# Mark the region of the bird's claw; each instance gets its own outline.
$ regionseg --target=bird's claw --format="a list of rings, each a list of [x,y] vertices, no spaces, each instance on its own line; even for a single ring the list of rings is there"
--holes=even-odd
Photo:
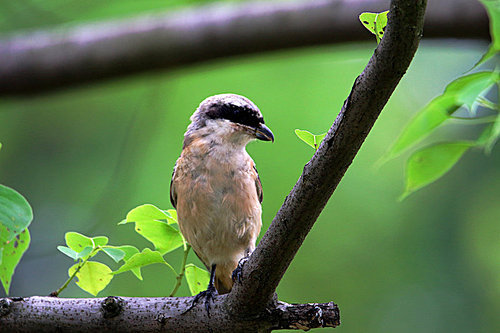
[[[205,304],[205,308],[207,312],[208,316],[210,316],[210,312],[211,302],[213,302],[215,298],[218,294],[217,291],[213,285],[210,285],[207,289],[207,290],[201,292],[195,296],[190,307],[182,314],[184,314],[188,312],[199,303],[200,300],[204,299]]]
[[[232,278],[233,282],[236,282],[241,283],[242,268],[248,259],[248,256],[240,259],[236,268],[232,273]]]

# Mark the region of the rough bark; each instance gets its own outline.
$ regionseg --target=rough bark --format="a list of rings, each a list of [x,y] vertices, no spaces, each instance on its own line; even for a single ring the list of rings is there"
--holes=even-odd
[[[0,299],[0,332],[87,332],[91,331],[102,332],[209,332],[265,332],[274,329],[308,329],[320,327],[334,327],[340,324],[339,308],[333,303],[316,303],[295,305],[279,302],[265,314],[239,321],[231,319],[222,308],[223,298],[216,300],[208,317],[203,307],[195,308],[184,314],[191,305],[192,297],[178,298],[149,298],[115,297],[84,299],[76,299],[34,296],[26,298]]]
[[[329,0],[297,1],[287,2],[221,3],[192,9],[102,23],[93,23],[57,31],[37,31],[0,40],[0,96],[10,96],[45,92],[139,73],[170,69],[225,57],[265,52],[287,48],[375,39],[356,19],[362,11],[382,11],[388,8],[389,0]],[[426,20],[426,38],[488,38],[488,21],[486,12],[477,0],[435,0],[431,4]]]
[[[121,298],[93,299],[65,299],[37,297],[22,299],[2,299],[0,303],[0,331],[84,331],[95,328],[101,332],[164,331],[188,332],[201,331],[224,332],[268,332],[274,329],[289,328],[307,329],[314,327],[334,327],[340,324],[338,308],[334,303],[291,305],[277,301],[274,292],[285,271],[358,151],[381,111],[411,62],[421,37],[426,0],[392,0],[389,21],[384,38],[375,51],[363,73],[356,80],[350,94],[323,142],[312,158],[306,165],[302,174],[281,208],[255,251],[243,266],[241,279],[229,294],[216,297],[209,316],[202,304],[185,313],[193,298]]]
[[[417,48],[422,32],[422,24],[426,0],[412,0],[410,1],[392,1],[389,16],[389,22],[383,38],[362,74],[356,79],[350,94],[324,140],[312,158],[305,166],[302,174],[275,217],[255,252],[243,267],[243,285],[236,285],[227,300],[233,309],[245,312],[260,311],[270,299],[283,275],[300,246],[357,153],[387,101],[407,69]],[[253,295],[250,300],[245,295]]]

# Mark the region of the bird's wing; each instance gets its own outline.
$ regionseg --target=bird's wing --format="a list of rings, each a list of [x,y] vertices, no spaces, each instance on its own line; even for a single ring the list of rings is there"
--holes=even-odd
[[[177,164],[177,162],[174,166],[170,186],[170,201],[174,208],[176,208],[177,198],[177,194],[175,190],[174,181]]]
[[[260,204],[263,200],[263,190],[260,178],[257,170],[254,163],[253,167],[256,177],[255,181],[256,189]]]

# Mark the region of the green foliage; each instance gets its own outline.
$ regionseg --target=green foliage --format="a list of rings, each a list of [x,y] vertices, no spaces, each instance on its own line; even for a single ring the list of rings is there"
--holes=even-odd
[[[498,104],[487,100],[485,95],[495,87],[500,88],[500,72],[496,71],[484,71],[465,75],[451,82],[446,88],[443,94],[433,100],[416,115],[404,129],[390,150],[382,158],[383,162],[396,157],[413,147],[427,137],[435,130],[449,119],[462,120],[469,124],[474,124],[478,120],[492,122],[482,133],[475,143],[457,143],[436,145],[419,149],[410,157],[406,165],[406,190],[400,199],[403,199],[416,190],[427,185],[443,176],[460,158],[469,147],[474,146],[482,147],[486,152],[490,151],[500,135],[500,116]],[[479,106],[489,109],[495,115],[492,117],[479,117],[476,110]],[[462,108],[467,108],[470,117],[464,118],[456,117],[455,113]],[[435,154],[442,154],[439,158]]]
[[[33,218],[32,210],[26,199],[16,191],[4,185],[0,185],[0,241],[3,245],[6,242],[11,240],[29,226]]]
[[[154,247],[163,255],[181,246],[184,242],[180,232],[170,225],[176,222],[176,221],[168,211],[163,211],[151,204],[147,204],[138,207],[130,211],[127,215],[126,219],[118,224],[135,223],[135,231],[154,244]]]
[[[66,246],[57,246],[58,250],[78,262],[69,269],[69,278],[53,295],[57,295],[66,288],[69,283],[76,277],[78,286],[84,290],[95,296],[110,283],[114,275],[130,271],[140,280],[143,280],[141,271],[143,267],[154,264],[164,264],[176,275],[177,281],[171,295],[172,297],[180,286],[183,277],[185,274],[192,291],[191,285],[202,285],[208,272],[198,268],[195,273],[190,265],[186,265],[186,261],[190,248],[185,242],[179,230],[175,228],[177,221],[177,214],[175,210],[161,210],[153,205],[147,204],[132,209],[127,215],[126,219],[118,224],[121,225],[133,222],[137,233],[153,243],[157,250],[145,248],[141,251],[131,245],[124,245],[118,246],[108,245],[108,238],[105,236],[89,237],[76,232],[69,232],[65,234]],[[184,244],[184,259],[179,273],[165,260],[164,255]],[[99,262],[89,260],[102,251],[117,263],[124,262],[119,268],[113,271],[107,266]],[[185,270],[190,269],[189,276]]]
[[[476,144],[469,142],[453,142],[451,143],[443,143],[430,146],[420,150],[411,155],[407,162],[406,173],[406,190],[399,200],[403,199],[413,192],[433,182],[450,170],[453,166],[469,148]]]
[[[310,146],[316,150],[317,150],[322,141],[326,135],[328,133],[325,133],[317,135],[313,134],[306,130],[295,129],[295,134],[303,141]]]
[[[195,295],[206,289],[209,283],[210,276],[209,272],[201,268],[200,268],[193,264],[187,264],[185,270],[186,279],[188,284],[191,295]]]
[[[69,268],[68,273],[69,277],[74,276],[77,278],[76,284],[81,288],[86,291],[95,296],[108,285],[111,281],[113,277],[111,269],[106,265],[102,263],[98,262],[91,261],[87,261],[85,265],[82,266],[78,264],[76,264]]]
[[[22,256],[29,246],[30,240],[30,236],[27,228],[31,222],[33,218],[32,208],[24,197],[16,191],[4,185],[0,185],[0,278],[7,295],[9,292],[12,276]]]
[[[134,254],[141,252],[136,247],[129,245],[122,245],[124,246],[115,247],[118,249],[124,252],[124,257],[121,259],[125,262],[128,262]],[[140,267],[136,267],[138,268],[131,268],[132,273],[140,280],[142,280],[142,276],[141,272]]]
[[[500,52],[500,1],[496,0],[479,0],[485,7],[487,11],[489,16],[490,28],[490,33],[492,40],[492,42],[488,50],[476,65],[477,66],[483,63],[492,57]]]
[[[378,45],[383,37],[386,25],[387,25],[387,16],[390,11],[383,11],[385,12],[377,13],[365,12],[359,15],[359,20],[371,33],[375,35]]]
[[[0,270],[0,279],[3,285],[6,294],[8,294],[10,289],[11,279],[15,269],[24,253],[29,246],[30,242],[30,235],[27,228],[20,233],[14,237],[14,239],[4,244],[0,250],[1,257]]]
[[[484,71],[464,76],[457,79],[448,85],[444,93],[433,100],[417,114],[403,130],[399,137],[385,156],[383,160],[395,158],[415,145],[420,142],[447,120],[452,118],[453,113],[463,106],[467,107],[472,114],[480,98],[484,99],[482,96],[491,89],[494,84],[499,82],[499,72]]]
[[[156,263],[161,263],[166,265],[170,268],[175,272],[175,271],[164,259],[161,253],[157,251],[152,251],[151,249],[145,248],[141,253],[137,253],[127,260],[128,261],[117,270],[112,273],[114,274],[118,274],[134,269],[139,269],[142,267]]]

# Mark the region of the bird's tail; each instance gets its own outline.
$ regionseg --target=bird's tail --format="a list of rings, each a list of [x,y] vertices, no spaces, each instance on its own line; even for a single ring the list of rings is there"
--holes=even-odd
[[[217,264],[214,284],[219,294],[225,294],[230,292],[233,286],[232,273],[237,266],[237,263],[230,262],[230,263],[221,264]]]
[[[215,281],[215,286],[220,296],[222,294],[226,294],[230,292],[232,288],[233,283],[231,280],[229,284],[227,281],[223,281],[222,279],[216,278]]]

